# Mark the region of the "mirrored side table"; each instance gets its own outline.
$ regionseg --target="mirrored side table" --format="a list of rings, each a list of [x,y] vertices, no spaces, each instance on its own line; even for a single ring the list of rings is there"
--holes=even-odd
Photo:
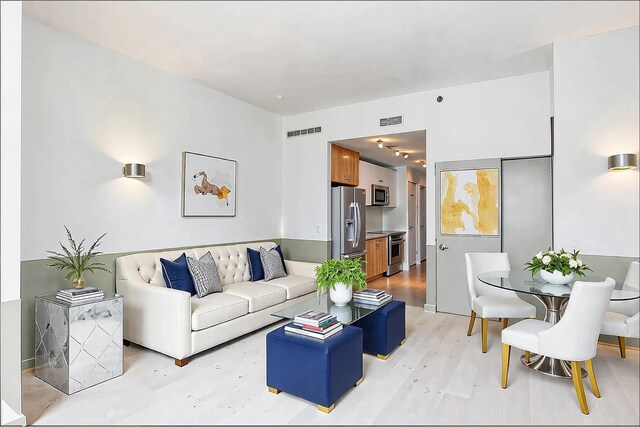
[[[70,303],[57,299],[55,294],[35,297],[35,376],[67,394],[72,394],[123,374],[123,296],[105,292],[103,298],[93,300]]]

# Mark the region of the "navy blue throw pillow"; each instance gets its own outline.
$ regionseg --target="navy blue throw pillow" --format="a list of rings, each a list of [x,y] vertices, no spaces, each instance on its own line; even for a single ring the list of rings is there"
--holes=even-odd
[[[283,253],[281,249],[280,245],[276,245],[275,249],[280,255],[282,261],[282,265],[284,269],[285,274],[288,274],[286,267],[284,258]]]
[[[250,249],[252,248],[247,248],[247,257],[248,259],[251,278],[249,279],[253,282],[264,279],[264,272],[260,256],[260,252],[256,250]]]
[[[179,258],[174,261],[161,258],[160,259],[163,269],[163,276],[167,287],[170,288],[189,292],[192,296],[196,294],[195,286],[188,268],[186,255],[184,252]]]

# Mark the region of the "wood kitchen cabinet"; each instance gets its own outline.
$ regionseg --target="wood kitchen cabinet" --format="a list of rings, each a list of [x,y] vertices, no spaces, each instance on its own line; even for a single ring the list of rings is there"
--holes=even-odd
[[[333,144],[331,146],[331,180],[332,184],[352,186],[358,186],[359,182],[359,153],[355,151]]]
[[[366,257],[367,262],[366,265],[366,280],[369,281],[380,276],[386,272],[387,268],[387,238],[384,237],[377,238],[366,240],[366,248],[367,252]]]

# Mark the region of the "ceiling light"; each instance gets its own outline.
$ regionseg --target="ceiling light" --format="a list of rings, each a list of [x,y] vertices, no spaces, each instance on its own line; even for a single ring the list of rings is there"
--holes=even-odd
[[[396,150],[395,153],[396,156],[400,156],[400,152]]]
[[[278,95],[275,95],[275,98],[279,100],[285,99],[284,98],[284,96],[280,94],[276,94]]]
[[[415,161],[421,164],[423,168],[426,168],[426,164],[425,161],[419,160]]]
[[[404,153],[403,156],[405,159],[408,159],[409,155],[410,154]]]
[[[376,142],[378,143],[377,146],[378,144],[378,148],[382,149],[384,146],[383,141],[380,139],[379,138]]]

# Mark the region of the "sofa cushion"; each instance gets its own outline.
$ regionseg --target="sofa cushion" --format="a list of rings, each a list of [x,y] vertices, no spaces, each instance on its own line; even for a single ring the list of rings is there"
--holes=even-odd
[[[264,283],[254,282],[243,282],[224,286],[224,292],[233,295],[244,298],[248,301],[249,306],[248,308],[249,314],[285,301],[287,293],[284,288]]]
[[[202,298],[191,298],[191,314],[192,330],[195,331],[207,328],[233,319],[247,314],[249,305],[247,299],[226,293],[222,292],[208,295]]]
[[[208,252],[198,260],[191,257],[187,257],[187,264],[197,293],[197,297],[201,298],[212,293],[222,292],[222,285],[216,264],[210,252]]]
[[[264,272],[261,259],[259,250],[254,250],[250,248],[247,248],[247,256],[249,267],[251,279],[249,279],[253,282],[264,279]]]
[[[273,285],[281,287],[285,289],[287,294],[287,299],[292,299],[313,292],[317,290],[317,285],[314,278],[292,275],[270,280],[268,285]]]
[[[187,265],[186,254],[184,253],[173,261],[167,260],[169,259],[160,258],[160,262],[162,266],[164,279],[167,287],[188,292],[192,295],[196,294],[195,287]]]
[[[260,248],[260,256],[262,263],[264,271],[264,280],[269,281],[273,279],[283,277],[287,275],[284,269],[284,264],[282,260],[281,255],[276,249],[267,250],[263,248]]]

